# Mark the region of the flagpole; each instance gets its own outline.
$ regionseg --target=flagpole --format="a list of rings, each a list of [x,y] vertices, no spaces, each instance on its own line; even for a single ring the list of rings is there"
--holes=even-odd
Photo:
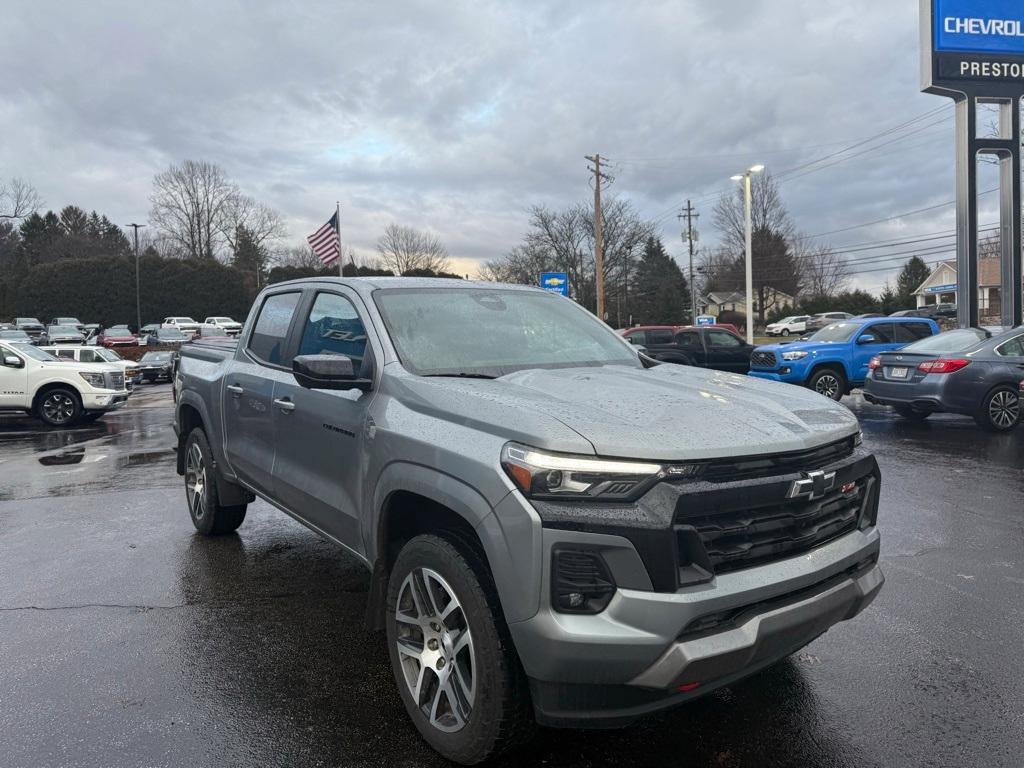
[[[336,228],[336,233],[338,241],[338,253],[339,277],[343,277],[343,262],[340,233],[340,201],[336,201],[336,216],[335,220]]]

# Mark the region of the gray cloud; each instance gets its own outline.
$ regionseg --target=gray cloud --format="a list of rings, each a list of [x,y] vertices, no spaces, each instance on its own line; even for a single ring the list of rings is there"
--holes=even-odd
[[[456,256],[471,260],[496,256],[519,240],[530,204],[582,201],[590,194],[583,155],[598,151],[613,159],[614,193],[632,200],[645,214],[663,219],[665,242],[682,253],[674,209],[688,197],[698,201],[705,243],[715,240],[710,227],[712,196],[728,189],[728,176],[758,159],[783,172],[942,104],[938,98],[918,94],[917,3],[850,4],[839,0],[747,1],[676,0],[672,2],[518,3],[93,3],[5,2],[0,39],[0,176],[21,175],[33,181],[53,207],[72,202],[105,212],[118,222],[145,219],[151,176],[169,163],[191,158],[218,161],[248,192],[283,211],[296,241],[321,223],[340,199],[346,240],[368,253],[386,222],[397,220],[436,231]],[[815,234],[952,199],[952,120],[872,153],[782,184],[783,193],[801,230]],[[951,208],[830,237],[836,245],[952,228]],[[887,276],[876,271],[857,278],[872,288]]]

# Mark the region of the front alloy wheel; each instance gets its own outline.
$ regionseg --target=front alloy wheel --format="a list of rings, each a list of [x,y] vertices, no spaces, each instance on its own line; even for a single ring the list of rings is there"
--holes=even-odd
[[[813,376],[809,384],[814,391],[835,401],[839,401],[845,393],[845,382],[837,371],[827,368],[821,370]]]
[[[71,391],[64,389],[55,389],[46,393],[38,406],[38,416],[48,425],[56,427],[65,427],[70,426],[77,421],[82,410],[76,397]]]

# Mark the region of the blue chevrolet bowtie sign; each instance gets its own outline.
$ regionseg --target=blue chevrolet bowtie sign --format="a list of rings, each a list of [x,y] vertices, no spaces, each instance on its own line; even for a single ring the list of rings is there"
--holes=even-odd
[[[1024,54],[1024,4],[1019,0],[935,0],[933,23],[935,27],[934,45],[935,51],[1017,54]]]
[[[563,296],[568,296],[568,286],[567,273],[563,272],[547,272],[540,275],[540,286],[545,290],[559,294]]]

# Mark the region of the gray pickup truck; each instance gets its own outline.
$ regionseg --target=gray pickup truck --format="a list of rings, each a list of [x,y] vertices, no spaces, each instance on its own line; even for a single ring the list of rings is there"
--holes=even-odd
[[[869,604],[882,586],[877,518],[880,474],[874,457],[862,447],[857,421],[847,409],[813,392],[727,373],[655,363],[571,300],[523,286],[418,278],[320,278],[277,284],[261,292],[238,340],[185,345],[177,376],[178,472],[184,476],[191,520],[202,534],[232,533],[257,495],[347,551],[372,571],[366,618],[371,628],[385,631],[396,684],[411,718],[428,743],[454,762],[474,764],[523,738],[533,724],[611,727],[706,694],[786,657]]]

